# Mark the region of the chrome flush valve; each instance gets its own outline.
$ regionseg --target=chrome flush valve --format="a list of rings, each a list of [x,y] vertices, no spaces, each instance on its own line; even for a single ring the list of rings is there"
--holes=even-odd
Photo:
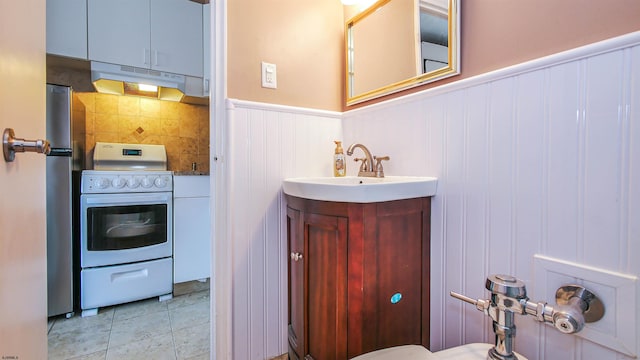
[[[454,292],[450,292],[451,296],[472,304],[479,310],[492,318],[495,335],[495,346],[488,351],[488,359],[503,360],[513,360],[518,359],[513,350],[513,341],[516,335],[515,314],[532,315],[539,321],[553,324],[555,328],[564,333],[570,334],[578,332],[583,328],[585,322],[593,322],[601,319],[604,314],[604,307],[602,303],[592,292],[578,285],[566,285],[558,289],[556,296],[557,307],[553,307],[543,302],[531,302],[527,296],[525,284],[513,276],[507,275],[491,275],[486,279],[485,288],[491,292],[490,300],[480,299],[476,300]]]

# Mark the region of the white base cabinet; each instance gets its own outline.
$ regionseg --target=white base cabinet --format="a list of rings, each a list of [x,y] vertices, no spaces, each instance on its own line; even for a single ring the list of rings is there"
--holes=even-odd
[[[205,279],[210,277],[211,256],[211,223],[209,199],[209,176],[174,176],[174,268],[174,283]]]

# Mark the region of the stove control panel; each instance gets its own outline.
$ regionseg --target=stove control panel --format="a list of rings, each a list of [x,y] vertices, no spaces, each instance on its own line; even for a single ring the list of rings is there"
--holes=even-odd
[[[128,193],[151,192],[173,192],[172,172],[168,171],[104,171],[86,170],[82,172],[81,183],[81,193]]]

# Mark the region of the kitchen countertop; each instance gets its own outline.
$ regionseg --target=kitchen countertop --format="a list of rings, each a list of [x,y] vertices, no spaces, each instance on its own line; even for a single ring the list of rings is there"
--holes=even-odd
[[[210,175],[209,172],[201,171],[174,171],[174,176],[198,176],[203,175],[208,176]]]

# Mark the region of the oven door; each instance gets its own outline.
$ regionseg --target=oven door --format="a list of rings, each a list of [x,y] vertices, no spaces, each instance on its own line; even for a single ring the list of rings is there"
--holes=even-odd
[[[86,194],[81,195],[81,214],[80,218],[81,236],[81,264],[82,268],[129,263],[172,256],[172,192],[162,192],[159,193]]]

